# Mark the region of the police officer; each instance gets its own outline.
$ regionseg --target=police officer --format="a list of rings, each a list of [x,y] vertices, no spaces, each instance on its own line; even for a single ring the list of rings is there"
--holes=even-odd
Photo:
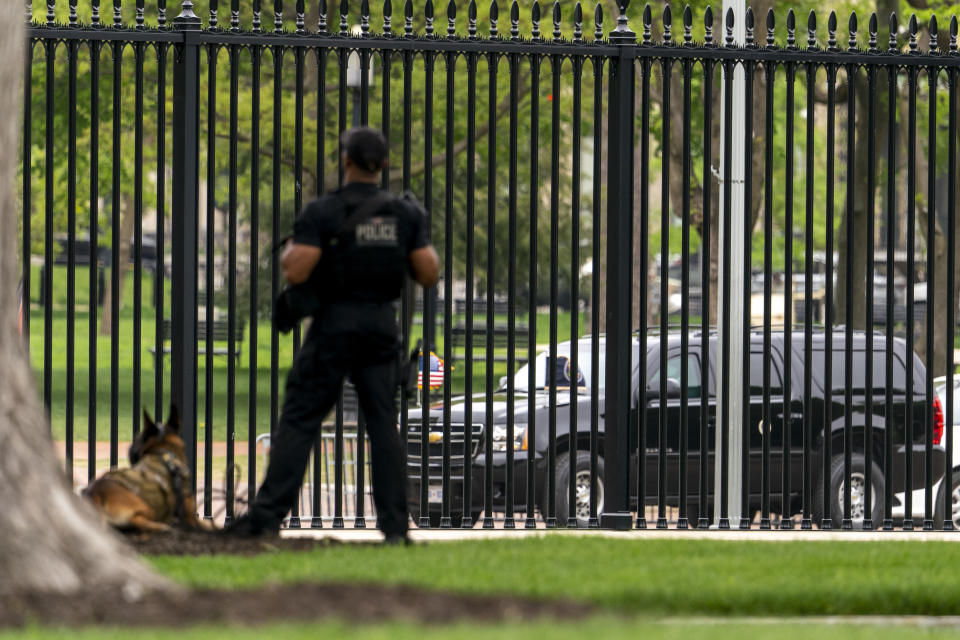
[[[378,187],[383,169],[387,166],[388,144],[380,131],[366,127],[349,130],[342,136],[344,187],[309,204],[296,220],[292,239],[282,254],[283,277],[292,285],[307,283],[316,291],[321,303],[287,378],[285,399],[279,424],[273,438],[266,477],[246,517],[237,520],[227,531],[244,537],[275,533],[286,515],[296,503],[310,453],[322,421],[335,404],[343,378],[349,374],[355,386],[371,445],[373,495],[381,528],[387,542],[406,542],[408,519],[401,440],[396,425],[395,394],[398,386],[400,342],[394,307],[407,272],[423,287],[435,286],[438,276],[438,256],[428,241],[424,209],[410,197],[396,198]]]

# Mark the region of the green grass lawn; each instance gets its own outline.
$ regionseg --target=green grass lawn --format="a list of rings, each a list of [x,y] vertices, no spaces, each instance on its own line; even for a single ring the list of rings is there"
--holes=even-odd
[[[134,383],[140,381],[140,405],[153,412],[155,398],[155,359],[150,349],[155,347],[155,331],[158,314],[152,303],[152,275],[145,274],[142,282],[141,337],[139,346],[134,344],[134,277],[131,269],[124,278],[120,322],[115,334],[118,347],[117,386],[117,410],[120,440],[129,440],[140,411],[134,406]],[[270,421],[271,355],[271,327],[268,319],[261,319],[254,329],[257,337],[256,414],[251,420],[249,413],[251,327],[246,327],[241,347],[242,354],[235,373],[235,392],[232,398],[235,414],[236,440],[245,440],[251,424],[258,434],[269,431]],[[67,395],[67,267],[57,266],[53,271],[51,339],[51,421],[55,439],[63,439],[66,433]],[[73,431],[76,442],[88,439],[89,359],[89,331],[90,323],[87,267],[77,269],[77,289],[74,331],[74,356]],[[113,336],[97,333],[95,439],[109,441],[111,418],[111,352]],[[30,354],[39,390],[43,388],[45,310],[39,303],[40,270],[34,266],[31,287]],[[214,440],[226,440],[226,408],[231,400],[228,390],[228,357],[215,355],[211,369],[213,374],[211,392]],[[292,335],[281,335],[276,359],[281,397],[286,375],[293,357]],[[200,356],[198,364],[199,439],[204,437],[206,403],[207,399],[206,357]],[[452,391],[456,394],[465,390],[465,369],[462,348],[452,366]],[[474,393],[485,389],[486,371],[484,361],[475,361],[471,379]],[[537,344],[549,343],[549,314],[540,313],[537,319]],[[163,406],[168,403],[170,381],[170,356],[163,358]],[[570,339],[570,313],[558,315],[558,340]],[[166,280],[163,318],[170,318],[170,285]],[[494,371],[494,384],[507,373],[506,363],[497,362]],[[443,356],[443,330],[438,326],[435,344],[437,353]],[[526,345],[518,345],[518,359],[527,357]],[[138,351],[141,359],[139,371],[134,371],[134,355]],[[422,325],[414,326],[413,341],[421,337]],[[580,328],[587,328],[587,314],[581,314]],[[528,322],[526,313],[518,315],[518,322]],[[456,315],[453,324],[464,322],[464,316]],[[108,269],[104,277],[109,288],[110,274]],[[497,322],[506,322],[506,317],[498,317]],[[481,357],[482,351],[478,349],[474,357]],[[98,314],[98,323],[102,319],[103,309]],[[505,355],[505,350],[498,348],[497,353]]]
[[[844,637],[925,638],[955,637],[956,629],[855,622],[837,624],[805,623],[801,616],[956,614],[960,608],[960,585],[955,576],[960,554],[960,545],[940,542],[751,542],[583,538],[558,536],[517,540],[483,540],[425,544],[407,548],[335,545],[304,553],[269,553],[254,557],[153,557],[148,559],[160,572],[189,587],[252,588],[269,583],[324,581],[407,584],[450,592],[557,598],[589,603],[598,608],[597,615],[581,621],[509,622],[497,625],[469,623],[426,627],[403,621],[374,624],[332,620],[317,623],[271,624],[261,627],[198,626],[187,630],[148,630],[137,634],[143,638],[231,638],[351,636],[361,638],[435,638],[582,637],[729,638],[763,634],[786,638],[806,638],[817,633],[840,634]],[[76,638],[127,638],[130,631],[92,628],[69,631]],[[0,635],[4,638],[55,638],[64,630],[37,627]],[[743,617],[787,617],[785,621],[750,622]]]
[[[845,615],[960,614],[960,583],[955,575],[960,564],[960,545],[930,542],[741,542],[698,540],[629,540],[559,536],[518,540],[482,540],[418,545],[404,549],[339,545],[304,553],[277,553],[242,559],[225,556],[201,557],[157,557],[150,560],[163,573],[189,586],[230,588],[250,587],[269,582],[340,581],[406,584],[453,591],[570,598],[622,613],[658,615]]]

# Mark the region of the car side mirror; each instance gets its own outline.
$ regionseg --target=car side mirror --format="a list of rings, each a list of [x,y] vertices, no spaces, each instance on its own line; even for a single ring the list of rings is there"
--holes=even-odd
[[[667,398],[681,398],[681,386],[679,381],[673,378],[668,378],[666,382],[667,382]]]

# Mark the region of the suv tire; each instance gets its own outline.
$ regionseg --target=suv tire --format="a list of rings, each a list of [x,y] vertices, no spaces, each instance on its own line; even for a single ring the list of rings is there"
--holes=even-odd
[[[954,530],[960,529],[960,469],[954,469],[952,481],[953,485],[950,497],[948,501],[952,506],[952,519]],[[943,501],[944,497],[945,483],[942,481],[936,497],[934,519],[934,527],[938,530],[943,528],[945,511]]]
[[[862,529],[865,514],[863,489],[866,478],[864,454],[855,451],[851,457],[852,500],[851,517],[854,529]],[[841,529],[843,520],[842,496],[844,477],[844,458],[842,454],[832,456],[831,462],[830,486],[831,504],[831,524],[833,529]],[[876,462],[872,462],[869,475],[871,480],[873,505],[871,517],[875,529],[883,522],[885,486],[883,475]],[[813,521],[820,527],[823,517],[823,483],[816,483],[813,494],[812,509]]]
[[[577,520],[577,528],[587,528],[589,521],[590,479],[591,453],[578,450],[574,472],[577,479],[577,502],[574,506],[573,512]],[[561,527],[566,526],[570,512],[569,497],[570,467],[570,455],[568,451],[557,457],[556,510],[557,525]],[[602,457],[597,457],[598,498],[597,511],[598,515],[602,510],[604,502],[604,488],[603,484],[604,466]],[[547,506],[541,505],[542,509]]]

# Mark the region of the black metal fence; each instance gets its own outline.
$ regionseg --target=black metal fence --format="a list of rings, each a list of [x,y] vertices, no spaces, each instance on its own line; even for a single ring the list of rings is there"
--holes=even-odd
[[[436,25],[435,7],[341,2],[335,20],[326,2],[249,4],[167,4],[49,2],[31,6],[23,131],[23,327],[67,472],[80,484],[120,463],[120,445],[139,431],[141,405],[161,416],[168,400],[180,406],[204,517],[230,518],[261,474],[260,447],[277,424],[282,380],[301,338],[281,336],[270,322],[270,302],[280,283],[276,245],[306,201],[340,185],[339,132],[366,123],[383,129],[394,152],[382,185],[415,192],[425,203],[444,268],[439,289],[406,294],[397,310],[404,330],[440,355],[417,397],[401,397],[398,424],[407,447],[411,513],[419,526],[739,527],[932,529],[960,524],[960,475],[953,473],[958,42],[956,17],[943,37],[936,22],[879,25],[874,14],[863,32],[852,15],[841,47],[833,12],[823,35],[812,12],[798,40],[796,15],[714,19],[711,7],[695,18],[689,6],[675,25],[671,6],[627,16],[627,8],[563,3],[483,7],[450,0]],[[288,526],[344,526],[344,496],[355,527],[366,525],[364,425],[346,396],[315,446],[308,508],[294,510]]]

